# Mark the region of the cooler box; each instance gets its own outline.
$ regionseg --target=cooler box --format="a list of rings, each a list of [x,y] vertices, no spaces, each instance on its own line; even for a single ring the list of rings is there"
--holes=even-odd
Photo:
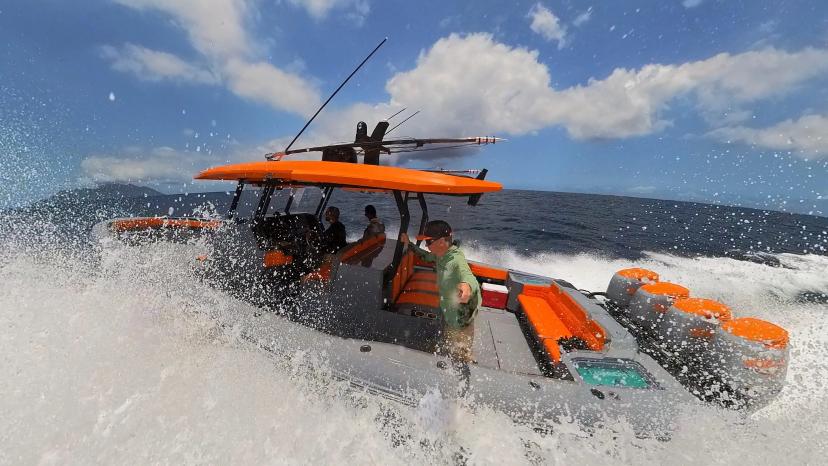
[[[506,286],[488,283],[484,283],[481,285],[482,305],[484,306],[499,309],[505,309],[508,298],[508,290]]]

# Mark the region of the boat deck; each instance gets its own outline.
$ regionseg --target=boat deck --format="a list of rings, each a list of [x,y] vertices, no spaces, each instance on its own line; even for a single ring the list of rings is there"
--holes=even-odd
[[[473,350],[473,355],[478,365],[481,366],[519,374],[536,375],[542,375],[519,324],[517,316],[507,311],[483,307],[479,311],[475,321],[475,334]]]

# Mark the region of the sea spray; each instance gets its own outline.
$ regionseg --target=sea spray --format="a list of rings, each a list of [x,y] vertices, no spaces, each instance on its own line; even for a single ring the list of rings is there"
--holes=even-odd
[[[307,355],[280,360],[241,336],[240,326],[221,326],[221,316],[236,316],[239,325],[255,325],[254,309],[203,284],[192,273],[192,261],[201,245],[159,243],[133,248],[115,243],[79,251],[61,241],[36,236],[38,229],[17,228],[26,238],[4,236],[0,254],[0,350],[4,356],[0,368],[0,411],[1,463],[60,463],[141,461],[266,463],[283,459],[297,462],[450,463],[464,457],[474,464],[519,463],[583,464],[680,462],[690,464],[748,461],[760,464],[818,461],[825,448],[827,405],[821,385],[828,372],[828,334],[825,327],[824,306],[795,299],[800,288],[825,289],[824,256],[778,256],[791,270],[723,258],[692,258],[650,253],[640,262],[585,255],[543,253],[525,256],[509,250],[468,249],[470,257],[524,270],[562,277],[583,288],[602,289],[614,270],[638,263],[688,286],[698,295],[714,295],[743,312],[783,324],[791,333],[793,348],[786,389],[774,403],[749,417],[711,407],[681,413],[670,442],[637,438],[622,422],[586,432],[566,419],[542,429],[514,423],[507,414],[476,405],[466,407],[432,393],[413,409],[352,388],[326,373],[324,362]]]

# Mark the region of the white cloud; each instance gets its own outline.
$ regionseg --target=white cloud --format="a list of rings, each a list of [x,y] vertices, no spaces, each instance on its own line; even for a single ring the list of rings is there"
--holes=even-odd
[[[81,168],[86,176],[93,181],[104,182],[185,182],[190,180],[195,171],[218,162],[218,157],[198,152],[188,151],[181,151],[168,147],[160,147],[145,151],[138,148],[126,148],[118,154],[97,154],[86,157],[81,163]]]
[[[797,52],[787,52],[770,47],[756,51],[752,51],[734,55],[723,53],[702,61],[686,63],[676,69],[677,79],[687,79],[698,83],[703,98],[709,98],[716,100],[731,98],[737,101],[746,102],[789,91],[792,87],[806,80],[823,75],[828,69],[828,50],[807,48]]]
[[[189,63],[174,55],[165,52],[155,51],[132,44],[125,44],[122,48],[117,48],[110,46],[101,47],[101,55],[106,59],[111,61],[112,68],[118,71],[134,74],[141,79],[152,81],[159,81],[163,79],[169,79],[194,82],[206,84],[217,84],[221,81],[218,76],[209,70],[200,68]]]
[[[489,34],[472,34],[464,36],[453,34],[436,42],[429,50],[422,52],[414,69],[398,73],[387,82],[386,90],[391,97],[388,103],[376,105],[371,112],[366,104],[359,107],[366,114],[379,117],[392,114],[392,108],[422,108],[425,117],[407,124],[409,130],[469,133],[500,133],[523,134],[553,125],[563,125],[575,139],[620,138],[650,134],[671,124],[661,116],[675,97],[691,94],[696,96],[702,109],[730,108],[787,92],[793,87],[828,71],[828,51],[815,49],[787,52],[771,48],[734,55],[720,54],[708,59],[676,65],[649,64],[639,69],[617,69],[604,79],[591,79],[585,84],[559,90],[552,88],[549,69],[538,61],[538,52],[522,48],[515,48],[496,42]]]
[[[396,108],[421,108],[424,114],[407,124],[409,130],[429,125],[432,129],[449,132],[472,133],[483,131],[508,131],[514,134],[527,132],[543,126],[544,103],[550,92],[550,76],[547,68],[538,62],[538,52],[522,48],[513,48],[496,42],[488,34],[473,34],[464,36],[453,34],[438,41],[427,51],[421,53],[414,69],[396,74],[386,83],[386,90],[391,97],[389,105]]]
[[[683,0],[682,4],[686,9],[694,8],[702,4],[704,0]]]
[[[709,112],[704,112],[702,114],[711,126],[728,126],[742,123],[749,120],[753,113],[747,110],[736,108],[729,108],[718,114],[712,114]]]
[[[362,27],[365,23],[370,12],[370,4],[366,1],[354,1],[354,8],[350,12],[346,13],[346,18],[352,22],[355,27]]]
[[[768,48],[734,55],[723,53],[707,59],[678,65],[647,65],[638,70],[617,69],[604,80],[590,82],[586,85],[561,91],[562,97],[574,99],[578,104],[566,127],[575,137],[620,137],[647,134],[668,125],[659,115],[676,96],[692,93],[696,95],[700,106],[707,111],[715,111],[735,105],[755,101],[790,91],[794,86],[828,71],[828,50],[807,49],[793,53]],[[577,110],[577,106],[583,106],[582,112]]]
[[[803,116],[796,120],[786,120],[770,127],[757,129],[742,126],[717,129],[709,133],[711,137],[728,142],[739,142],[775,150],[790,151],[800,157],[810,159],[828,157],[828,117],[821,115],[812,114]]]
[[[627,192],[635,194],[650,194],[654,193],[657,189],[655,186],[649,185],[640,185],[628,188],[627,187]]]
[[[224,69],[228,76],[228,86],[235,94],[253,101],[266,103],[275,108],[285,110],[304,115],[312,111],[318,106],[319,100],[316,90],[311,87],[301,78],[296,75],[282,71],[265,62],[252,63],[241,60],[228,60]]]
[[[591,18],[591,16],[593,9],[591,5],[587,10],[579,14],[573,21],[574,26],[578,27],[589,21]]]
[[[677,96],[693,97],[702,112],[733,113],[729,125],[738,125],[750,103],[783,94],[828,72],[828,50],[807,48],[793,53],[771,48],[736,54],[723,53],[706,59],[680,64],[649,64],[637,69],[617,68],[606,77],[590,79],[584,84],[559,89],[552,86],[550,69],[539,61],[538,51],[498,43],[490,34],[451,34],[421,52],[413,69],[397,72],[385,85],[389,100],[377,103],[362,103],[324,112],[298,146],[351,139],[356,121],[367,121],[371,125],[405,107],[423,112],[393,134],[397,135],[436,136],[521,135],[552,126],[562,126],[575,139],[623,138],[650,134],[670,125],[664,114]],[[199,50],[223,83],[240,96],[301,114],[319,101],[316,91],[299,77],[247,56],[231,53],[235,45],[209,47],[192,38],[195,49]],[[88,173],[123,181],[146,178],[179,176],[186,180],[198,169],[214,163],[258,159],[263,153],[282,149],[289,137],[220,158],[188,153],[173,160],[154,149],[145,155],[127,154],[124,161],[111,155],[93,155],[84,160],[83,169]],[[823,117],[811,116],[763,130],[734,127],[711,133],[715,137],[767,146],[787,144],[813,156],[825,153],[817,127],[827,135]],[[125,52],[133,49],[110,49],[114,66],[122,56],[155,58],[141,61],[141,68],[131,69],[129,60],[120,64],[131,71],[148,70],[171,79],[208,80],[205,68],[187,66],[184,62],[135,46],[141,53]],[[790,138],[773,137],[765,131],[785,132]],[[167,66],[149,66],[161,57],[167,60]],[[160,3],[147,0],[130,0],[130,3]],[[234,33],[215,37],[240,37]]]
[[[260,144],[242,144],[224,141],[210,148],[210,142],[206,141],[200,146],[191,141],[188,149],[183,150],[165,146],[150,148],[133,146],[105,154],[90,154],[81,161],[82,177],[83,181],[108,182],[152,183],[166,184],[189,183],[198,172],[210,167],[223,164],[249,162],[251,160],[264,160],[264,154],[283,149],[293,136],[274,139]],[[290,158],[294,160],[319,159],[319,154],[298,154]],[[183,130],[188,137],[198,137],[194,130]],[[322,145],[323,141],[304,139]]]
[[[758,28],[759,32],[766,34],[770,34],[774,32],[777,28],[779,24],[779,20],[771,19],[760,24]]]
[[[262,51],[246,32],[245,21],[250,12],[246,0],[112,0],[117,3],[139,10],[157,10],[171,15],[176,23],[186,32],[194,48],[204,55],[216,59],[231,57],[245,56]]]
[[[604,79],[591,79],[587,83],[562,89],[552,87],[549,68],[538,61],[538,51],[498,43],[488,34],[452,35],[436,42],[430,49],[422,51],[413,69],[398,72],[386,83],[387,101],[375,103],[358,103],[345,108],[325,110],[298,144],[302,146],[351,139],[357,121],[367,121],[370,126],[403,108],[421,109],[422,113],[395,131],[394,135],[437,136],[520,135],[552,126],[562,126],[575,139],[623,138],[651,134],[671,124],[663,115],[677,96],[695,96],[703,113],[721,109],[728,114],[717,122],[734,125],[749,115],[743,107],[758,100],[780,95],[805,81],[828,72],[828,51],[815,49],[787,52],[770,48],[733,55],[722,54],[703,60],[676,65],[651,64],[638,69],[617,69]],[[282,142],[251,153],[258,154],[284,148]]]
[[[446,17],[440,20],[438,24],[441,29],[445,29],[453,25],[456,25],[460,19],[463,18],[459,15],[455,15]]]
[[[347,13],[348,17],[357,21],[359,26],[365,18],[370,12],[370,3],[366,0],[289,0],[291,4],[305,8],[310,15],[318,20],[327,17],[328,13],[335,9],[345,10],[350,9],[351,11]]]
[[[536,3],[530,10],[527,16],[531,19],[530,27],[532,31],[541,35],[545,39],[550,42],[555,41],[558,43],[558,48],[561,49],[566,45],[566,33],[567,29],[554,14],[540,3]]]
[[[183,59],[167,53],[128,44],[120,50],[110,46],[104,49],[104,54],[112,63],[114,69],[135,74],[147,80],[146,72],[155,79],[174,79],[216,84],[225,82],[229,89],[242,97],[267,104],[277,109],[305,115],[313,111],[321,100],[315,87],[295,74],[283,70],[258,58],[266,48],[248,34],[245,27],[248,17],[253,14],[248,1],[244,0],[113,0],[121,5],[140,10],[156,10],[170,15],[178,26],[186,32],[191,44],[209,66],[201,67],[187,63]]]

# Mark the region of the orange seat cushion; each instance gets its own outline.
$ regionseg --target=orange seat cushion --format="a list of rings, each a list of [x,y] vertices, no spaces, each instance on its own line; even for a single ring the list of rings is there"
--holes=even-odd
[[[392,281],[391,288],[391,296],[394,304],[410,304],[439,309],[440,305],[439,290],[437,284],[437,277],[436,272],[429,270],[415,270],[415,261],[416,255],[411,251],[407,251],[404,255]]]
[[[606,342],[606,332],[598,323],[591,319],[582,306],[571,296],[556,285],[552,284],[548,286],[526,285],[518,298],[524,313],[539,342],[543,345],[553,362],[560,362],[560,351],[558,345],[558,341],[563,338],[576,337],[585,342],[588,348],[593,351],[602,351]]]
[[[384,234],[382,235],[378,235],[365,240],[361,240],[354,244],[342,254],[341,262],[346,263],[358,263],[363,257],[371,254],[384,246],[386,238]]]
[[[477,277],[504,282],[508,279],[508,270],[497,268],[483,264],[473,262],[469,262],[470,271]]]
[[[439,295],[431,293],[427,293],[414,291],[405,291],[396,299],[396,304],[413,304],[425,306],[433,308],[439,308],[440,304]]]
[[[439,290],[436,281],[428,280],[412,280],[414,279],[408,281],[404,288],[403,292],[413,291],[420,292],[429,292],[439,294]]]

